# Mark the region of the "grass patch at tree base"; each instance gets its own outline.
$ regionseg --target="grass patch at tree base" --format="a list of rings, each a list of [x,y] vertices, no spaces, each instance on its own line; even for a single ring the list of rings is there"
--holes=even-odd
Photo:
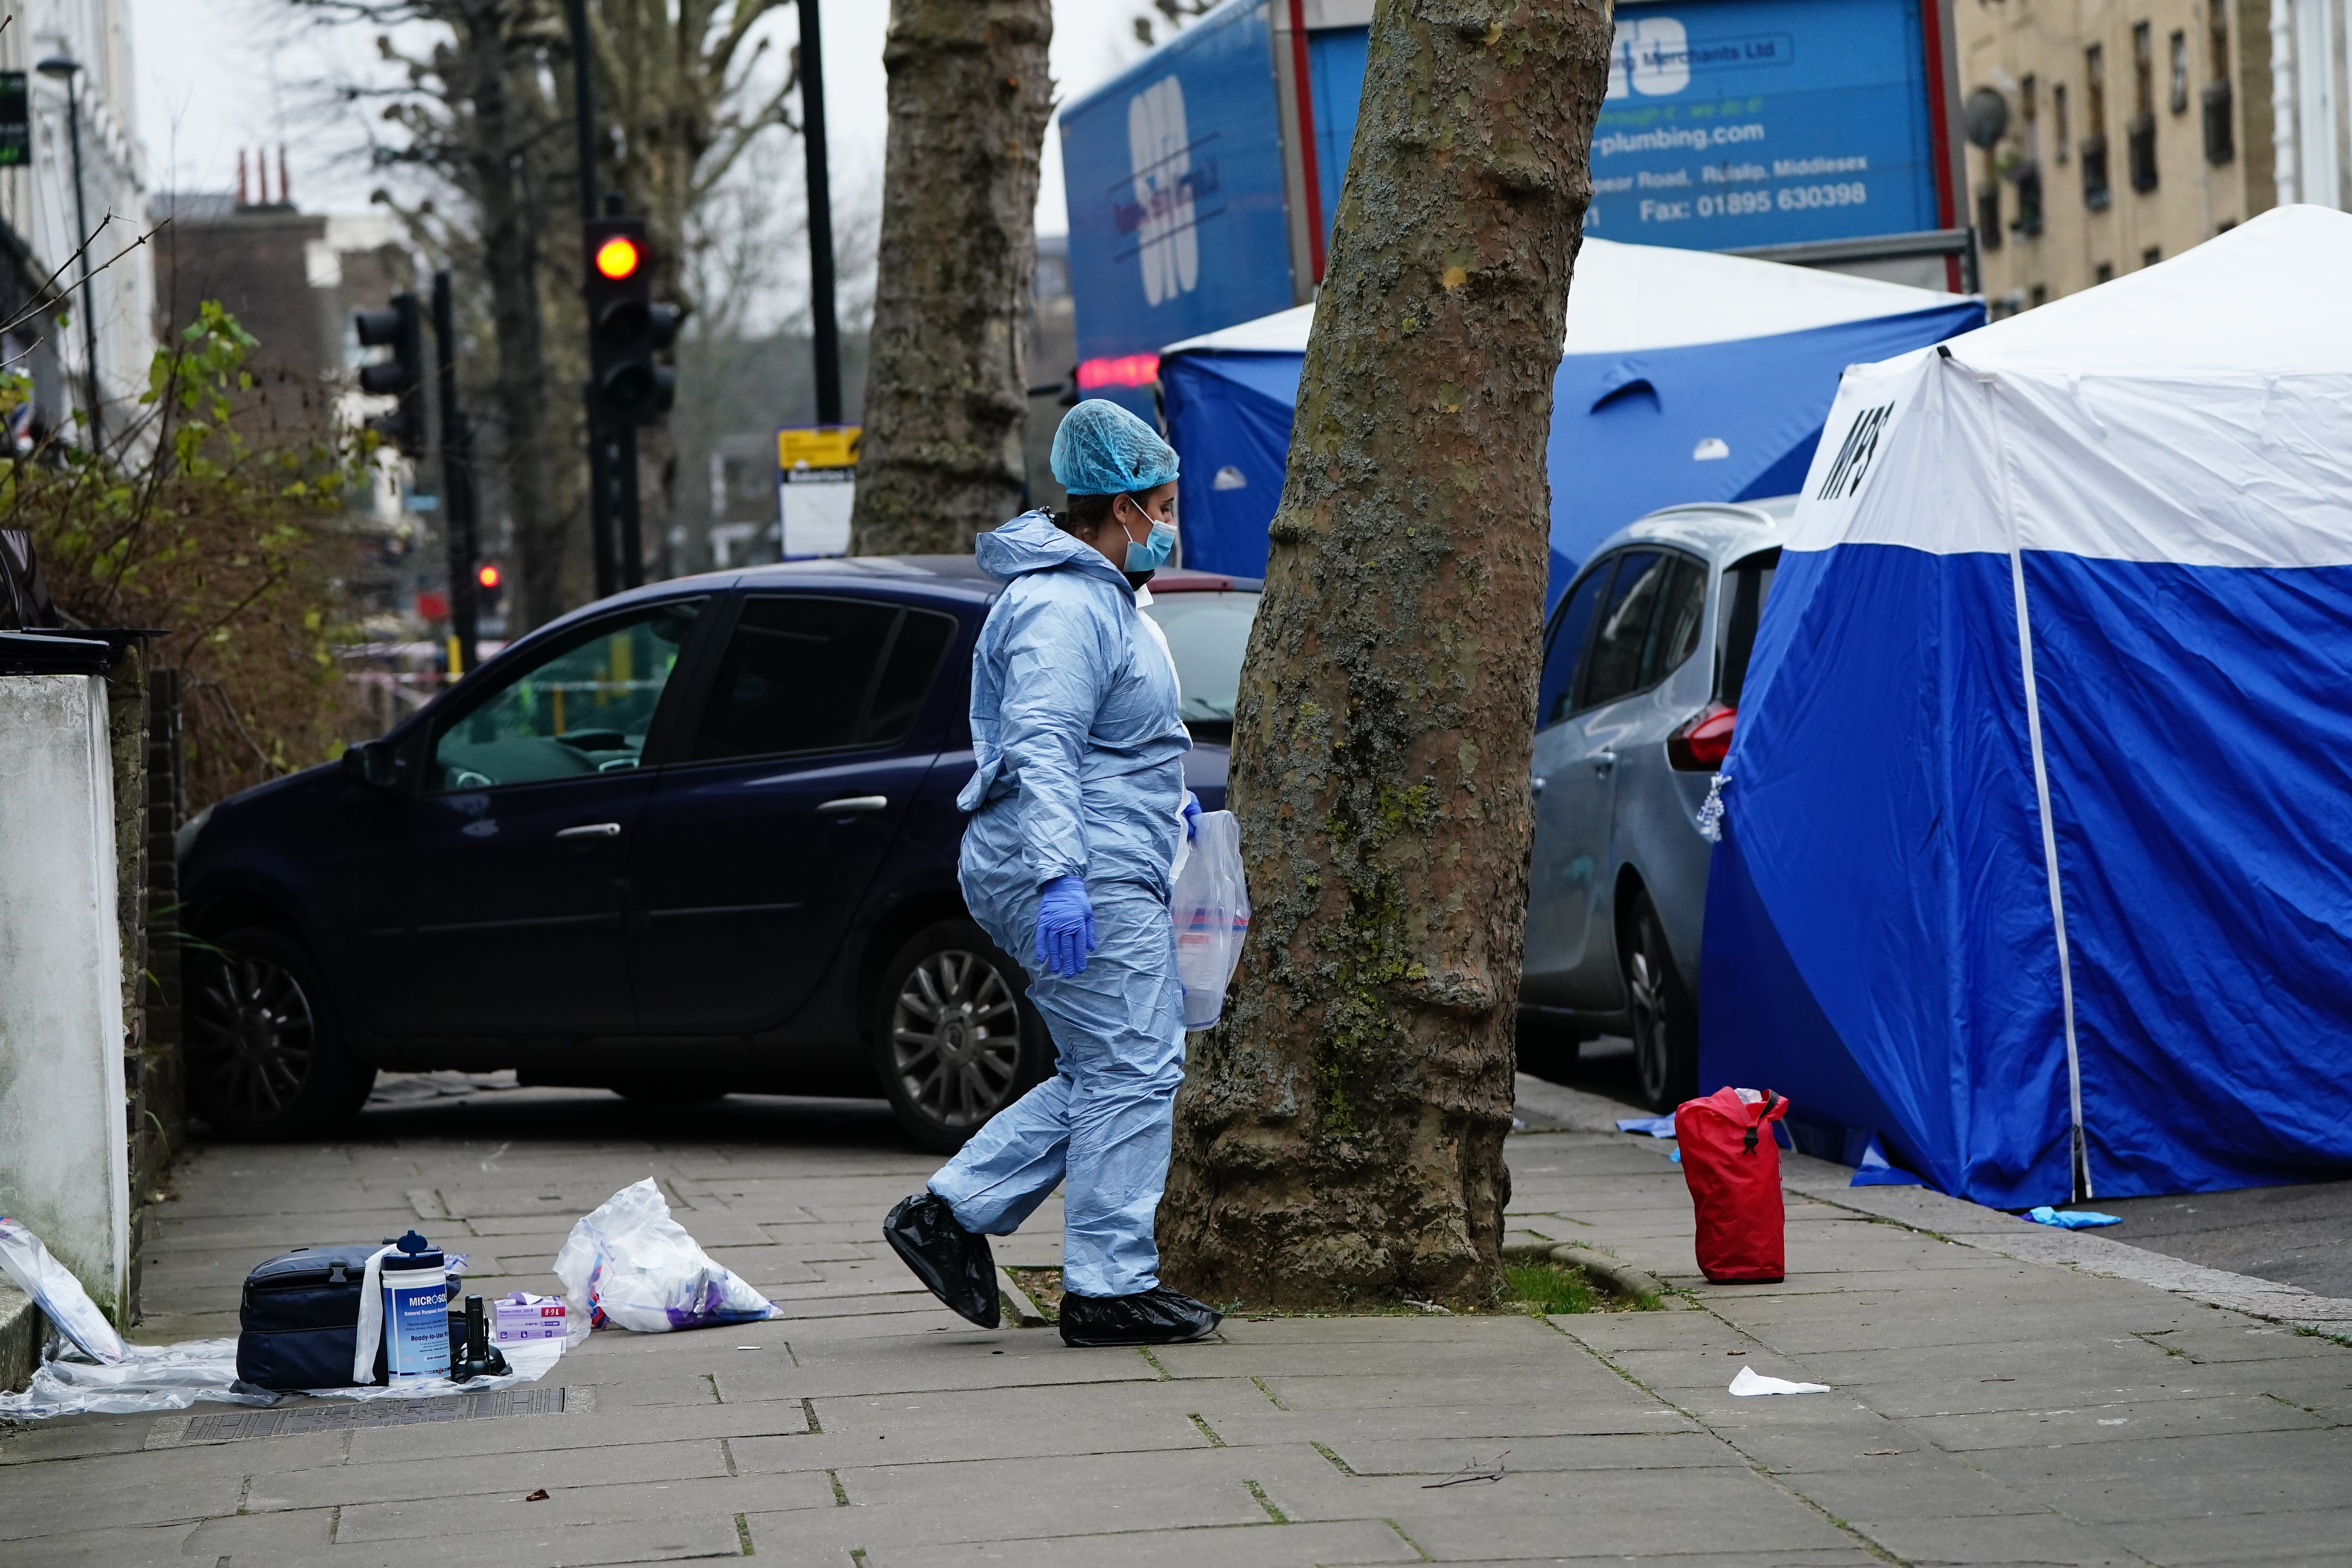
[[[1560,1315],[1593,1312],[1603,1309],[1604,1296],[1589,1282],[1580,1268],[1546,1263],[1507,1263],[1504,1273],[1512,1297],[1526,1310],[1541,1315]]]

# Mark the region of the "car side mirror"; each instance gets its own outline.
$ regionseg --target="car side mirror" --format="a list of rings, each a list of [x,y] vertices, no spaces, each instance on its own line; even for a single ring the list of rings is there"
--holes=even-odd
[[[347,776],[355,784],[372,790],[388,791],[398,787],[398,771],[393,747],[381,740],[364,742],[351,746],[343,752],[342,764]]]

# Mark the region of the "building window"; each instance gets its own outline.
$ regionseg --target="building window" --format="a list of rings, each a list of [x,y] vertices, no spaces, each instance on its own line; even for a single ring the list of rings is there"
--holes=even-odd
[[[2048,289],[2046,285],[2038,283],[2031,287],[2029,297],[2029,309],[2037,308],[2046,303],[2048,300]]]
[[[2090,211],[2105,211],[2111,204],[2107,141],[2105,133],[2104,47],[2094,45],[2085,49],[2084,116],[2085,134],[2081,144],[2082,180],[2084,203]]]
[[[2141,264],[2143,268],[2156,266],[2162,258],[2160,247],[2149,247],[2143,250],[2141,257]]]
[[[2127,126],[2127,149],[2130,183],[2134,191],[2146,195],[2158,187],[2153,77],[2154,68],[2151,25],[2141,21],[2132,28],[2135,100],[2135,112]]]
[[[2210,79],[2201,92],[2204,153],[2209,163],[2219,165],[2231,162],[2234,155],[2234,139],[2232,90],[2229,78],[2230,54],[2226,6],[2219,0],[2209,0],[2209,58]]]
[[[2169,36],[2169,110],[2175,115],[2186,112],[2189,98],[2188,43],[2185,31],[2176,30]]]
[[[2072,145],[2067,88],[2063,83],[2053,84],[2052,91],[2054,157],[2057,163],[2063,164],[2070,161]]]
[[[2113,279],[2114,274],[2112,263],[2101,262],[2095,267],[2095,284],[2103,284]]]

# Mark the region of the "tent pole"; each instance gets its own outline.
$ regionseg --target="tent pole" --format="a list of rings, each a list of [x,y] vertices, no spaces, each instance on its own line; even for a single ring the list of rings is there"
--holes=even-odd
[[[1997,459],[2000,466],[2002,503],[2011,538],[2010,562],[2029,739],[2045,868],[2059,966],[2072,1123],[2070,1158],[2071,1202],[2084,1202],[2095,1195],[2088,1170],[2070,955],[2034,670],[2033,654],[2022,562],[2021,539],[1993,375],[1978,373],[1993,427]]]

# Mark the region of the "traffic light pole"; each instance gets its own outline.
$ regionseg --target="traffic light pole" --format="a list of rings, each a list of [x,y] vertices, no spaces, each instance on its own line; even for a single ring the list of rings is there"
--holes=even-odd
[[[585,389],[590,468],[589,494],[596,595],[600,600],[618,591],[618,552],[615,547],[613,476],[616,465],[613,451],[614,426],[604,416],[593,384]]]
[[[800,39],[799,62],[811,272],[813,342],[818,425],[837,426],[843,421],[840,356],[835,300],[835,253],[831,226],[828,159],[818,0],[798,0]]]
[[[471,671],[477,665],[480,612],[476,574],[479,553],[470,423],[459,401],[451,274],[446,269],[434,273],[431,307],[437,352],[436,376],[441,415],[441,459],[444,525],[448,561],[453,676]]]
[[[620,466],[614,447],[624,426],[609,418],[593,382],[585,392],[590,474],[589,502],[596,595],[601,599],[619,590],[625,572],[634,580],[642,571],[628,572],[615,537],[615,471]],[[581,216],[593,221],[601,210],[595,150],[593,45],[588,27],[586,0],[569,0],[568,19],[572,44]],[[625,434],[633,452],[629,468],[634,477],[634,431]],[[634,514],[624,521],[628,532],[635,532]],[[629,511],[635,511],[632,492]]]

